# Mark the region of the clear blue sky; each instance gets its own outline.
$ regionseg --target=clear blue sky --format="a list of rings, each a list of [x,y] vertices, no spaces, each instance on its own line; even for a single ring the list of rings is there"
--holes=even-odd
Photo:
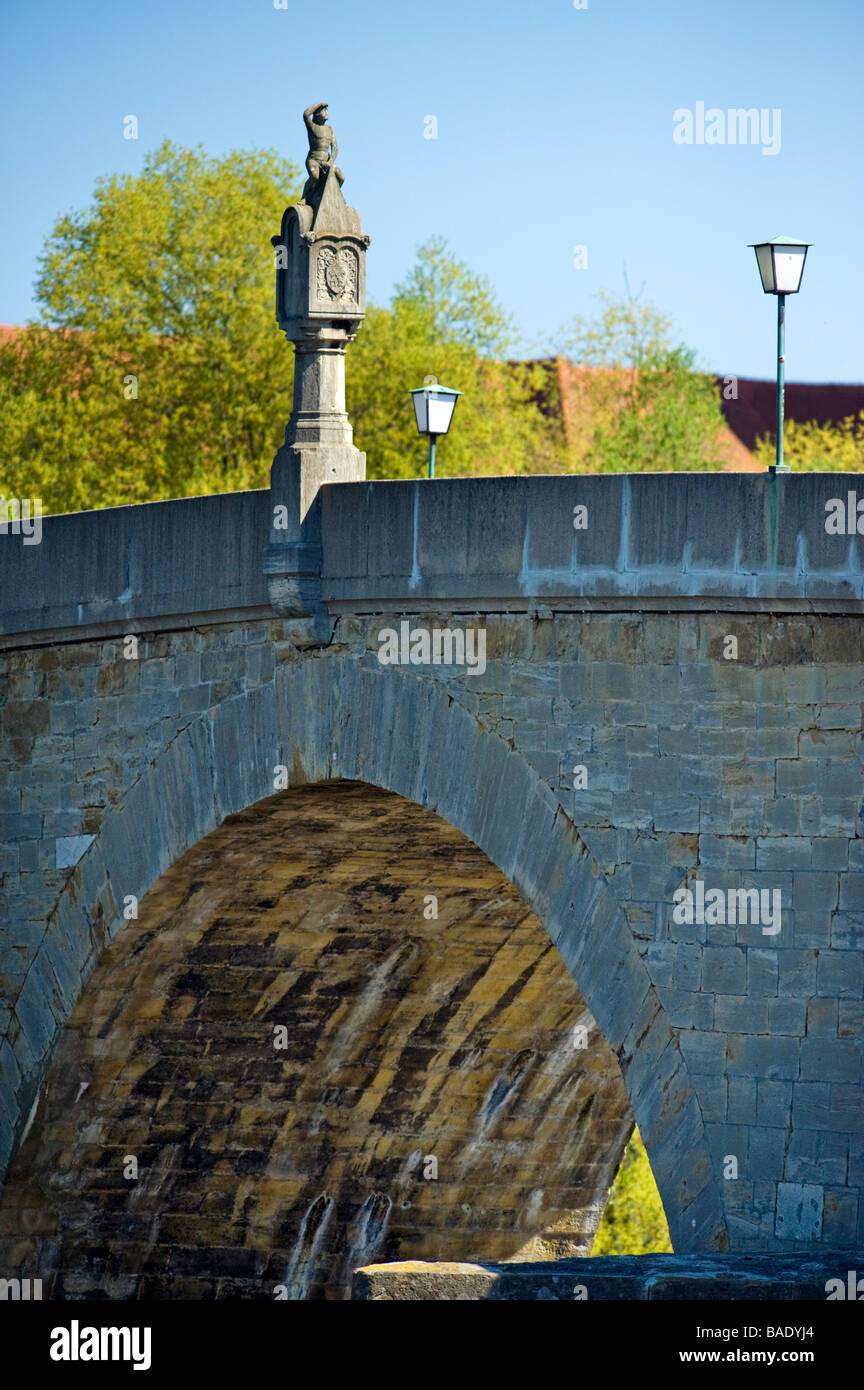
[[[368,258],[368,292],[382,301],[410,266],[416,246],[435,232],[490,281],[528,339],[549,337],[576,312],[590,312],[597,290],[621,291],[625,267],[632,287],[673,316],[680,334],[709,369],[746,376],[773,376],[774,301],[762,295],[750,241],[781,233],[812,241],[801,295],[789,302],[786,368],[791,381],[863,381],[861,248],[864,219],[864,2],[853,0],[591,0],[580,10],[569,0],[389,0],[290,0],[279,10],[273,0],[3,1],[0,11],[0,78],[2,82],[0,322],[21,322],[33,313],[32,288],[38,251],[58,214],[87,205],[98,175],[140,168],[145,153],[167,138],[218,153],[234,147],[273,146],[300,165],[307,152],[301,110],[314,100],[329,100],[349,202],[358,208],[373,239]],[[781,152],[765,156],[760,146],[674,143],[673,112],[706,107],[781,109]],[[138,142],[122,139],[124,115],[140,121]],[[588,269],[573,268],[576,245],[588,247]],[[438,140],[424,139],[424,117],[437,117]]]

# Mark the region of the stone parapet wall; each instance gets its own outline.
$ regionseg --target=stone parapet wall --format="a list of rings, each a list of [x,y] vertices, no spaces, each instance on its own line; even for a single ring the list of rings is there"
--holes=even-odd
[[[591,1260],[475,1265],[415,1261],[367,1266],[356,1271],[351,1289],[354,1301],[640,1301],[711,1301],[806,1302],[862,1298],[857,1291],[858,1271],[864,1270],[864,1252],[842,1252],[806,1257],[767,1255],[690,1256],[664,1255],[601,1257]],[[782,1319],[786,1325],[799,1321],[791,1315]]]

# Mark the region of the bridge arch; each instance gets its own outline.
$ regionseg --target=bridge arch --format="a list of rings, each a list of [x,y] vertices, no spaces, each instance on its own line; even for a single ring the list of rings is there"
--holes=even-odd
[[[38,1270],[48,1296],[70,1298],[345,1297],[353,1269],[374,1259],[531,1260],[587,1255],[633,1120],[616,1058],[600,1036],[574,982],[537,918],[487,857],[434,813],[367,784],[332,781],[281,792],[229,819],[170,867],[107,948],[74,1010],[51,1063],[37,1118],[16,1159],[0,1204],[0,1232],[13,1235],[17,1268]]]
[[[439,683],[411,672],[386,670],[333,651],[280,664],[273,682],[221,703],[190,723],[156,756],[102,823],[99,834],[64,890],[15,1008],[25,1038],[29,1008],[49,992],[57,1027],[32,1075],[43,1075],[50,1050],[105,945],[123,922],[123,905],[130,895],[140,899],[171,864],[224,821],[272,795],[278,768],[287,768],[291,787],[340,780],[369,783],[432,810],[481,849],[517,889],[548,932],[620,1066],[635,1117],[647,1146],[676,1251],[727,1248],[726,1226],[697,1101],[677,1039],[648,976],[624,914],[574,825],[530,763],[503,739],[483,728],[478,719]],[[76,956],[70,967],[69,942]]]

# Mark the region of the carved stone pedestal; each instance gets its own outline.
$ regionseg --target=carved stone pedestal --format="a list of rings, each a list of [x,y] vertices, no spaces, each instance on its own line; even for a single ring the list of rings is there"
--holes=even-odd
[[[295,344],[293,407],[283,446],[277,452],[271,471],[271,532],[265,564],[272,606],[294,621],[293,636],[299,647],[328,642],[333,628],[319,602],[320,524],[316,496],[322,483],[361,480],[365,477],[365,455],[353,446],[353,432],[345,409],[345,348],[357,333],[365,313],[365,254],[370,238],[363,233],[358,213],[346,205],[332,166],[321,176],[322,189],[314,207],[301,202],[285,210],[280,236],[271,238],[277,254],[276,317],[288,339]]]

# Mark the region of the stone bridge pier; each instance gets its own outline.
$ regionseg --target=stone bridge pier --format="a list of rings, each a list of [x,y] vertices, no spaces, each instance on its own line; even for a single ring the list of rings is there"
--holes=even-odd
[[[0,536],[0,1168],[0,1274],[45,1278],[54,1297],[340,1297],[355,1267],[379,1260],[515,1261],[586,1255],[634,1118],[644,1138],[678,1255],[816,1255],[864,1248],[864,823],[862,805],[864,552],[855,525],[864,476],[807,475],[551,477],[324,484],[276,567],[271,493],[249,492],[46,518],[39,546]]]

